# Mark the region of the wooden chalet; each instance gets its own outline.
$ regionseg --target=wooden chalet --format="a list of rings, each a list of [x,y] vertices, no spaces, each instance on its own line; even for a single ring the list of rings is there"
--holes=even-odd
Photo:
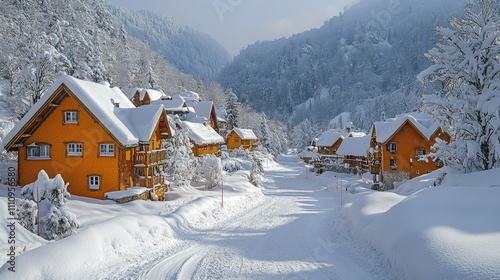
[[[395,118],[380,122],[375,122],[372,127],[370,135],[369,164],[370,171],[374,176],[375,188],[382,189],[390,189],[394,188],[394,182],[404,181],[435,170],[442,166],[441,161],[432,159],[428,157],[431,146],[436,143],[436,137],[446,141],[450,140],[450,136],[442,131],[437,124],[433,123],[430,117],[426,115],[418,113],[400,115]]]
[[[146,105],[137,109],[119,88],[110,88],[108,84],[99,84],[81,80],[68,76],[63,76],[52,85],[14,128],[3,139],[5,150],[18,152],[18,184],[22,186],[35,181],[40,170],[44,169],[51,178],[60,173],[69,186],[68,190],[70,194],[100,199],[104,199],[106,193],[126,190],[137,187],[144,187],[144,191],[154,190],[160,198],[166,186],[164,173],[166,161],[166,151],[161,148],[161,142],[172,135],[163,106]]]
[[[162,99],[163,98],[167,98],[163,93],[157,90],[149,89],[143,89],[138,88],[131,90],[133,91],[133,95],[131,99],[133,104],[137,107],[138,107],[151,104],[151,102]]]
[[[193,145],[192,151],[195,156],[200,157],[207,154],[213,154],[219,156],[221,148],[221,145],[225,143],[224,139],[211,127],[207,125],[200,123],[196,123],[185,121],[180,123],[181,129],[187,130],[187,135]]]
[[[182,120],[186,120],[186,118],[190,111],[185,101],[181,99],[161,99],[154,101],[152,104],[158,105],[162,105],[167,115],[176,116],[177,116]]]
[[[193,122],[203,123],[208,125],[214,129],[217,133],[221,133],[220,132],[219,124],[215,108],[212,101],[202,101],[204,102],[199,102],[194,105],[194,111],[191,115],[193,116],[190,119],[188,115],[188,121]]]
[[[247,129],[233,128],[226,138],[226,144],[228,149],[231,150],[235,149],[242,148],[251,152],[258,144],[258,139],[254,133],[251,129]]]
[[[337,155],[343,156],[343,163],[347,164],[351,167],[358,167],[364,170],[368,170],[368,165],[367,158],[369,149],[370,137],[363,133],[361,134],[357,133],[357,134],[350,133],[348,137],[344,138],[342,142],[337,151]]]
[[[320,137],[317,138],[316,144],[320,158],[320,159],[325,160],[335,160],[343,157],[337,156],[337,151],[341,144],[344,138],[348,136],[348,133],[341,133],[336,130],[331,129],[322,133]]]

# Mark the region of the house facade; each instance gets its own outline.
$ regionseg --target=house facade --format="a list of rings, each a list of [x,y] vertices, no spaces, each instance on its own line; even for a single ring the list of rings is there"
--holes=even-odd
[[[144,105],[148,105],[152,102],[166,97],[163,93],[157,90],[149,89],[145,89],[135,88],[137,89],[133,89],[133,95],[131,100],[136,107],[139,107]]]
[[[348,136],[348,133],[341,133],[335,130],[330,129],[322,133],[320,137],[317,138],[316,144],[320,158],[324,159],[328,158],[332,159],[339,158],[337,151],[341,144],[344,138]]]
[[[343,156],[343,163],[347,164],[351,167],[358,167],[364,170],[368,168],[367,164],[368,164],[367,158],[369,149],[370,137],[364,134],[364,133],[356,135],[351,133],[348,137],[344,138],[342,142],[337,151],[337,155]]]
[[[394,182],[404,181],[436,170],[442,166],[441,161],[431,159],[428,155],[431,150],[431,146],[436,143],[436,137],[449,142],[450,137],[440,129],[438,125],[432,122],[429,116],[418,113],[399,115],[395,118],[373,124],[370,135],[369,164],[369,168],[374,177],[375,188],[388,189],[394,188]]]
[[[258,139],[254,133],[251,129],[247,129],[233,128],[226,138],[226,144],[228,149],[231,150],[235,149],[242,148],[251,152],[257,144]]]
[[[15,127],[3,138],[5,150],[18,152],[18,184],[22,186],[35,181],[40,170],[44,169],[51,178],[60,173],[65,181],[69,183],[68,190],[70,194],[100,199],[104,199],[107,192],[119,191],[136,186],[146,187],[160,193],[165,190],[165,180],[163,171],[166,163],[166,152],[160,148],[162,140],[170,137],[170,128],[162,106],[145,106],[138,108],[118,89],[106,85],[83,81],[67,76],[63,76],[53,84]]]
[[[223,138],[211,127],[208,125],[200,123],[196,123],[185,121],[179,124],[180,128],[187,131],[187,135],[193,145],[192,149],[194,156],[200,157],[204,155],[211,154],[218,156],[220,155],[221,145],[225,143]]]

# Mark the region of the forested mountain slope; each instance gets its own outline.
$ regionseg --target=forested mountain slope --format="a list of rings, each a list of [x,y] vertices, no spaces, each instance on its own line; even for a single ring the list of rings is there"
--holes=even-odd
[[[160,55],[150,50],[148,46],[137,39],[128,35],[119,22],[109,11],[107,5],[101,0],[4,0],[0,6],[0,125],[2,134],[7,132],[16,119],[20,118],[61,73],[96,82],[106,81],[123,89],[135,87],[158,87],[168,94],[179,93],[181,87],[197,91],[204,98],[216,101],[221,99],[209,98],[207,94],[223,94],[223,89],[215,83],[206,84],[176,69]]]
[[[415,109],[422,89],[415,76],[429,65],[424,55],[434,44],[435,28],[437,24],[446,24],[449,17],[463,12],[466,1],[422,0],[362,0],[339,16],[328,20],[321,28],[308,31],[290,37],[272,41],[258,42],[244,49],[221,74],[218,79],[223,85],[231,87],[243,102],[247,101],[251,106],[268,114],[296,124],[308,117],[313,123],[325,125],[331,118],[344,111],[352,111],[354,123],[363,128],[368,128],[372,121],[380,118],[383,112],[389,117],[401,112]]]
[[[198,32],[182,24],[171,17],[156,12],[143,10],[141,11],[131,11],[121,8],[110,6],[110,10],[125,28],[128,34],[135,37],[149,45],[151,49],[162,54],[165,59],[178,69],[184,72],[206,80],[215,78],[224,67],[231,62],[231,58],[227,50],[223,47],[210,36],[206,34]]]

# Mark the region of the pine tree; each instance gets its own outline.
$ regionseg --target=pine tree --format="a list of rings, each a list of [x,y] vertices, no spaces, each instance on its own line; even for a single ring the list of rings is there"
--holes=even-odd
[[[450,19],[451,28],[441,27],[437,28],[439,43],[425,55],[434,64],[419,75],[419,79],[424,82],[435,82],[442,86],[442,90],[435,95],[424,96],[423,105],[423,110],[433,115],[451,136],[451,142],[447,143],[440,141],[436,147],[436,155],[450,165],[465,172],[492,169],[500,166],[500,122],[499,118],[500,96],[500,8],[498,0],[484,0],[474,1],[470,0],[467,6],[465,15],[460,18],[454,17]]]
[[[178,187],[189,186],[194,176],[193,172],[195,165],[195,159],[192,150],[192,145],[185,131],[181,129],[174,129],[174,135],[172,138],[167,144],[166,148],[167,152],[167,166],[169,173],[173,176],[173,180],[175,180],[174,187]]]
[[[260,127],[260,139],[259,139],[261,144],[264,148],[268,149],[270,145],[270,134],[269,129],[267,123],[267,116],[263,113],[262,115]]]
[[[79,225],[79,223],[75,215],[70,212],[66,205],[67,199],[70,195],[67,189],[69,183],[65,183],[62,177],[58,174],[51,180],[45,171],[41,170],[38,175],[38,179],[33,183],[27,185],[22,188],[21,193],[22,199],[17,201],[18,207],[16,211],[16,215],[20,223],[29,230],[35,233],[39,233],[44,238],[51,240],[64,238],[76,232]]]
[[[241,105],[236,95],[233,91],[229,91],[226,113],[227,118],[226,119],[230,130],[236,127],[239,127],[240,107]]]

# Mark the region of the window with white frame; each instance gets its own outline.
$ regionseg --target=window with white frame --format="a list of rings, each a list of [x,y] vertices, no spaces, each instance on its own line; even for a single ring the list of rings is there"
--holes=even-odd
[[[49,159],[50,157],[50,145],[39,145],[34,144],[27,146],[27,158],[30,159]]]
[[[78,121],[78,112],[76,111],[68,111],[64,112],[64,123],[69,124],[76,124]]]
[[[397,151],[397,143],[395,142],[391,142],[387,144],[386,147],[387,151],[388,151],[392,153],[398,152]]]
[[[114,144],[100,144],[100,156],[114,156]]]
[[[74,156],[81,156],[82,154],[82,143],[68,143],[67,146],[67,155]]]
[[[100,188],[100,176],[93,175],[88,177],[88,184],[89,182],[88,188],[91,190],[99,190]]]

